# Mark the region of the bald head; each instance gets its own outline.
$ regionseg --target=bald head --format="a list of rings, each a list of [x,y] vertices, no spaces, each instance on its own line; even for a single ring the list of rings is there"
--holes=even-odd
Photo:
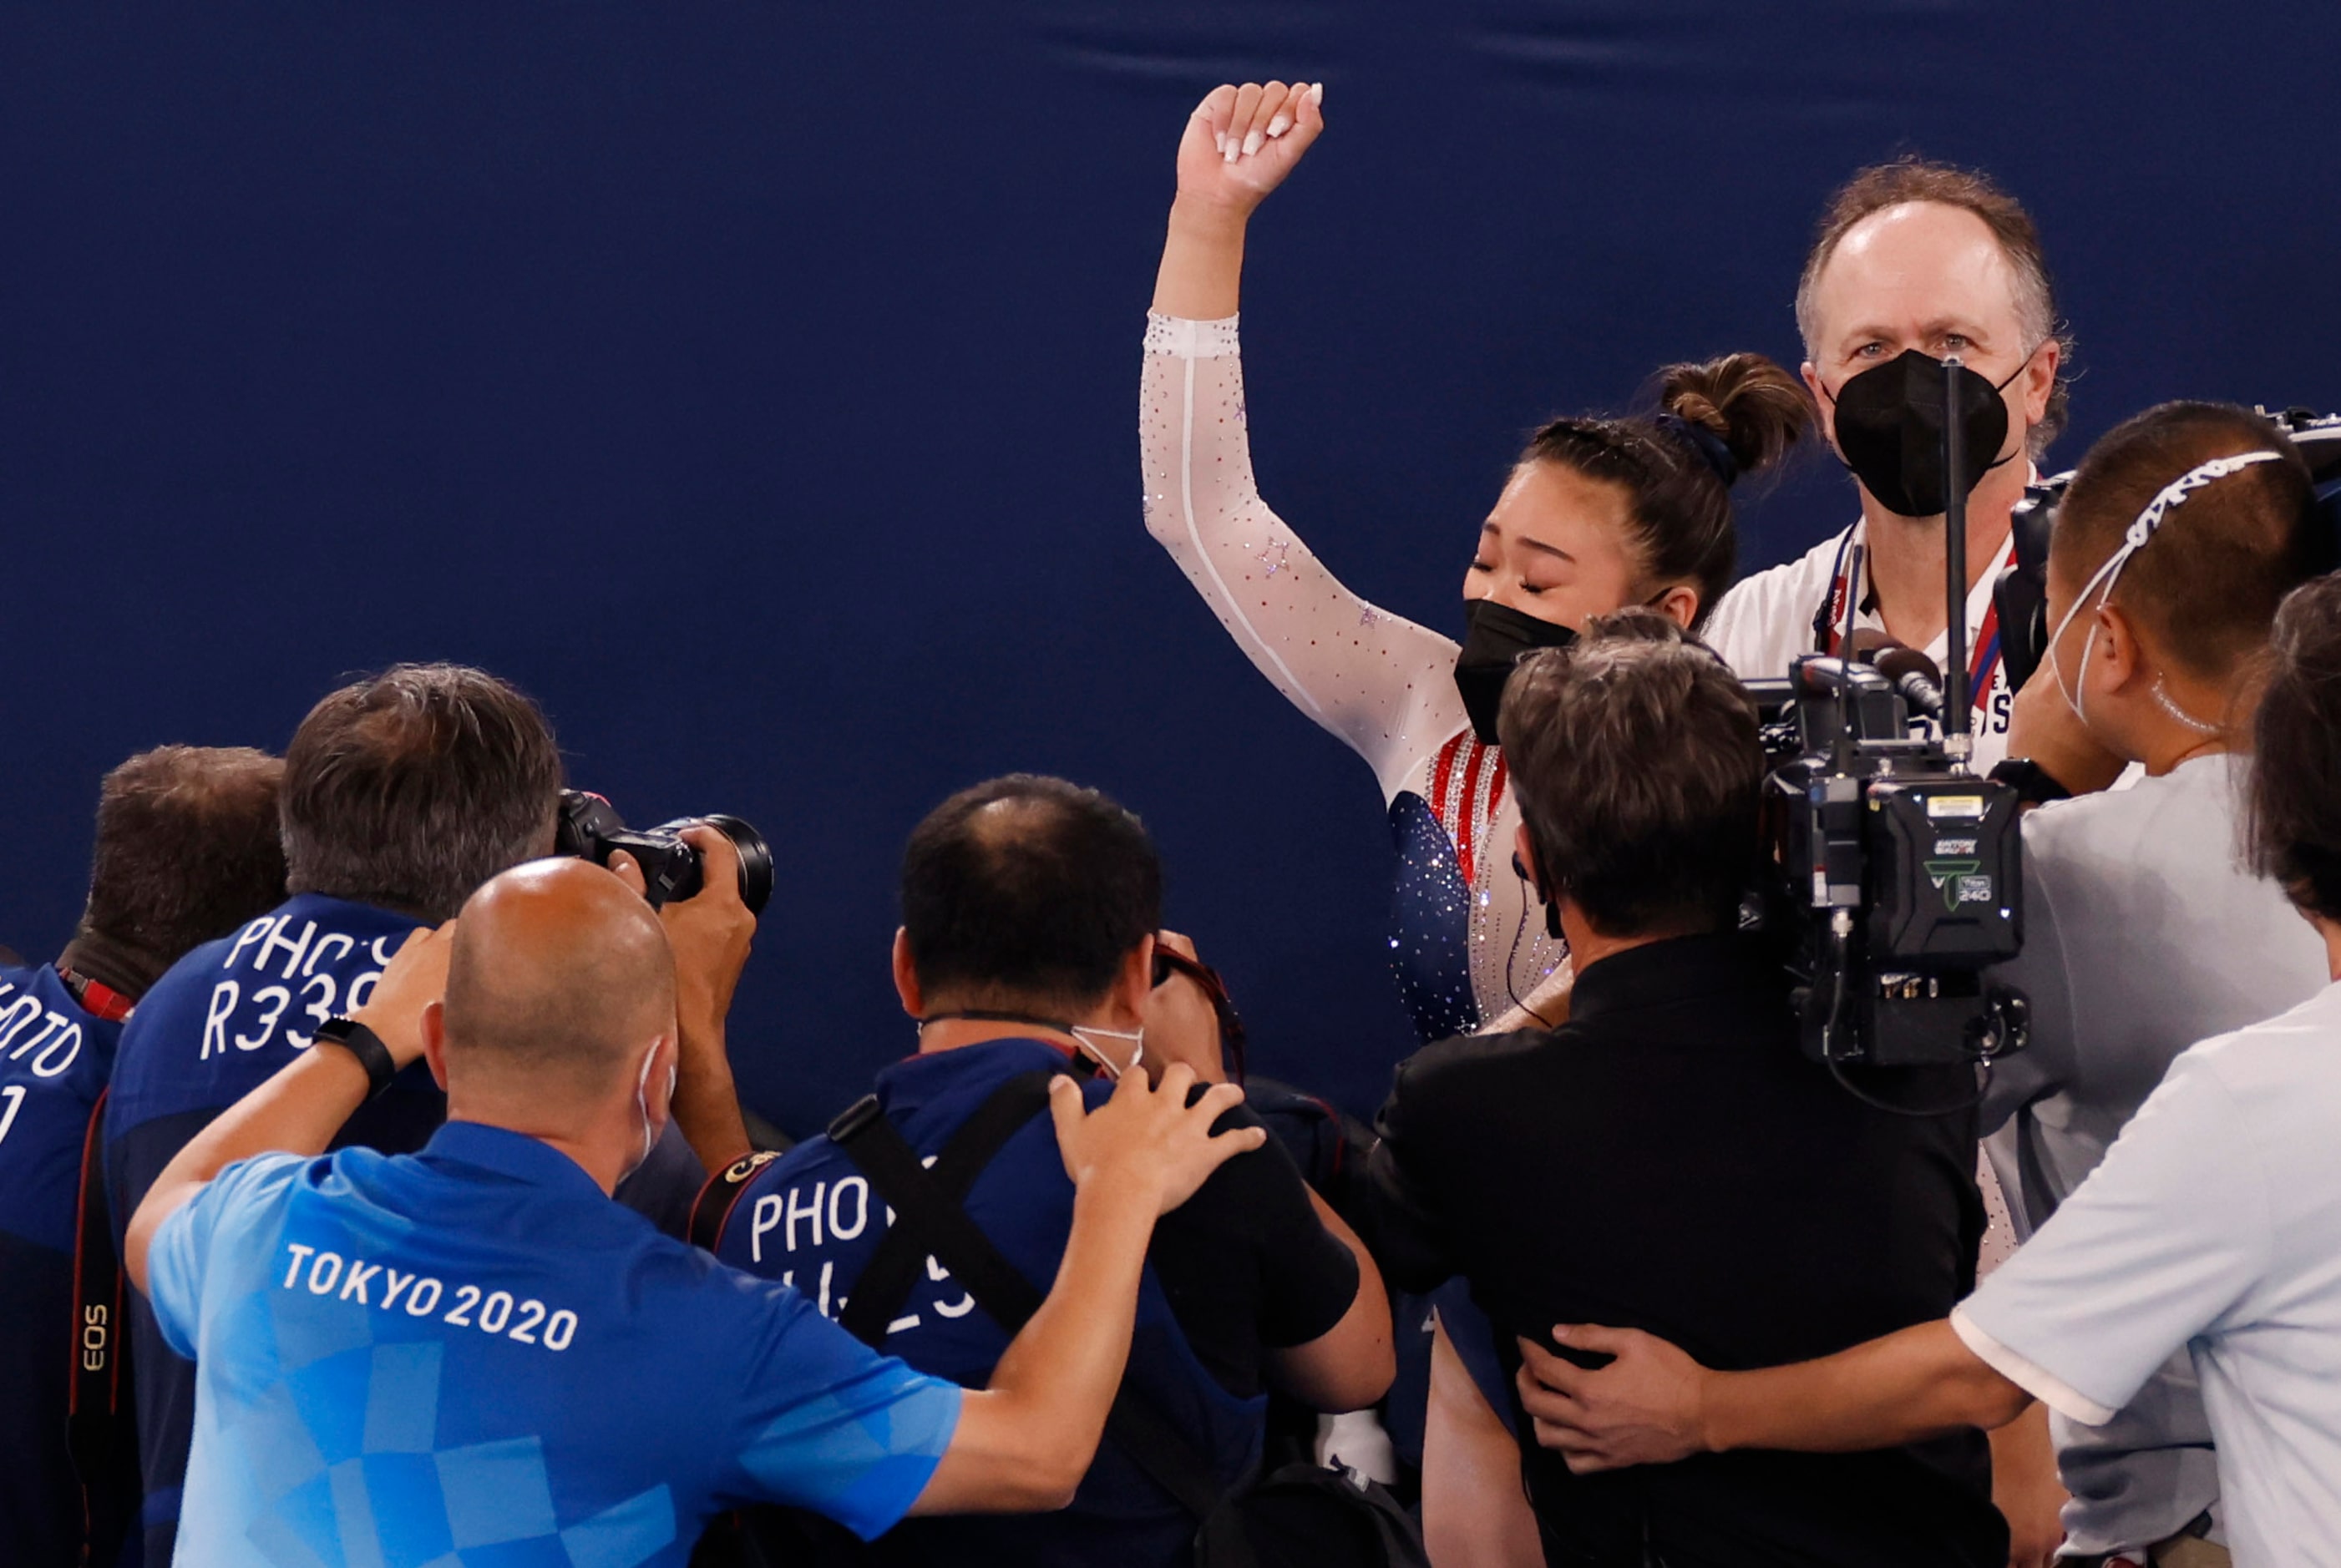
[[[493,878],[465,902],[456,931],[445,993],[444,1024],[451,1070],[464,1077],[521,1077],[535,1093],[583,1101],[597,1099],[632,1078],[652,1041],[675,1029],[673,960],[661,921],[642,898],[610,872],[581,859],[555,858],[529,862]]]

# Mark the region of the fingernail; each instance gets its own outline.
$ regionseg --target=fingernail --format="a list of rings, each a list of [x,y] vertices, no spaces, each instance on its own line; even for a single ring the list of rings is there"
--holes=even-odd
[[[1321,105],[1323,95],[1324,84],[1320,82],[1311,85],[1307,95],[1310,101],[1313,104]]]
[[[1271,121],[1266,132],[1267,136],[1270,139],[1279,138],[1290,129],[1292,123],[1290,117],[1280,111]]]
[[[1214,132],[1215,148],[1224,155],[1227,139],[1225,132]]]
[[[1242,144],[1242,153],[1247,156],[1258,152],[1263,144],[1263,138],[1260,131],[1255,129],[1247,134]]]
[[[1234,162],[1239,155],[1240,149],[1240,144],[1231,134],[1223,140],[1222,146],[1224,160],[1229,163]]]

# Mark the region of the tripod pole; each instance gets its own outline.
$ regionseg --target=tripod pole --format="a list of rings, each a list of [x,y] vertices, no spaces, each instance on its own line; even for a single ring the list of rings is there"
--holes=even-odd
[[[1966,460],[1959,397],[1960,359],[1952,355],[1945,361],[1943,459],[1946,491],[1947,648],[1944,670],[1947,690],[1943,723],[1946,752],[1955,770],[1966,772],[1972,748],[1967,614],[1967,584]]]

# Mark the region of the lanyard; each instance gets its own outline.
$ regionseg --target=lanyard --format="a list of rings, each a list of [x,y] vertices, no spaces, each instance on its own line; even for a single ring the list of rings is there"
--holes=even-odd
[[[2001,660],[2001,641],[1997,595],[1993,596],[1974,632],[1967,682],[1973,708],[1979,711],[1986,710]],[[1828,591],[1815,621],[1816,641],[1821,651],[1837,655],[1850,584],[1845,561],[1858,524],[1848,528],[1840,540]],[[2001,565],[2003,569],[2017,563],[2017,550],[2012,534]]]

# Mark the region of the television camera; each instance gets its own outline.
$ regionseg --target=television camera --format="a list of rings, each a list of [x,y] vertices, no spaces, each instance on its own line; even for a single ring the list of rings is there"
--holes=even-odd
[[[1988,967],[2017,956],[2022,942],[2022,867],[2017,790],[1972,771],[1966,616],[1966,499],[2000,441],[1985,442],[1987,413],[1972,435],[1954,411],[1941,419],[1947,495],[1948,683],[1924,655],[1891,643],[1864,650],[1848,626],[1838,646],[1848,657],[1816,654],[1798,659],[1786,678],[1748,681],[1769,763],[1764,814],[1775,872],[1751,915],[1784,941],[1806,1054],[1828,1066],[1849,1089],[1884,1108],[1931,1115],[1969,1108],[1974,1095],[1921,1111],[1872,1097],[1845,1069],[1984,1067],[2027,1043],[2027,1001],[2018,991],[1986,978]],[[1957,357],[1945,361],[1944,411],[1981,407]],[[1860,580],[1858,555],[1847,581]]]

